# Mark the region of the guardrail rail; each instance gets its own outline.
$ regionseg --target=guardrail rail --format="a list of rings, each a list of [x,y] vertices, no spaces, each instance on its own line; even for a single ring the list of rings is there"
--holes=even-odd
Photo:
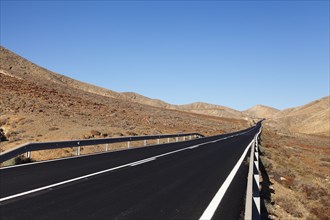
[[[144,146],[147,146],[147,140],[157,140],[157,144],[160,144],[160,139],[166,139],[167,137],[167,142],[170,143],[170,138],[175,138],[177,143],[182,136],[184,142],[187,136],[190,140],[194,138],[205,137],[198,133],[181,133],[179,134],[152,135],[146,136],[132,136],[128,137],[108,138],[97,139],[77,140],[66,141],[50,142],[28,143],[13,149],[0,153],[0,163],[2,163],[18,156],[27,153],[27,158],[31,158],[31,152],[34,151],[47,150],[52,149],[69,148],[76,147],[76,155],[79,156],[80,152],[82,146],[92,146],[105,144],[105,151],[107,152],[109,148],[109,144],[127,142],[127,147],[129,150],[132,141],[144,141]]]
[[[261,216],[260,203],[260,199],[259,168],[259,149],[258,151],[259,145],[258,146],[259,141],[259,137],[262,128],[260,128],[260,129],[256,136],[255,135],[254,143],[251,147],[250,154],[250,158],[249,169],[247,187],[246,197],[245,210],[245,214],[244,219],[247,220],[260,220]]]

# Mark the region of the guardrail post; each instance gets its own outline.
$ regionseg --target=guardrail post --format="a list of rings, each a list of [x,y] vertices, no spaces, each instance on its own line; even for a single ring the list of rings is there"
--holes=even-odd
[[[168,137],[167,142],[170,143],[170,138],[169,139]]]
[[[147,140],[144,140],[144,146],[147,146]]]
[[[176,142],[178,142],[179,141],[177,136],[176,138]]]
[[[183,135],[183,141],[187,140],[186,139],[185,135],[184,137]]]
[[[106,144],[105,147],[105,151],[108,152],[108,148],[109,144]]]
[[[160,144],[160,139],[158,138],[157,140],[157,144]]]
[[[31,151],[27,151],[27,158],[30,159],[31,157]]]
[[[127,144],[128,149],[130,149],[130,141],[128,141]]]
[[[76,156],[80,156],[81,147],[79,146],[77,147]]]
[[[192,136],[190,134],[189,139],[190,140],[192,140]]]

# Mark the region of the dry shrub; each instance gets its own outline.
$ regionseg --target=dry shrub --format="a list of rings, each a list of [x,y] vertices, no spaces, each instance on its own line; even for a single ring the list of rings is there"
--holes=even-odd
[[[51,131],[55,131],[60,129],[56,127],[52,127],[47,130]]]
[[[285,196],[277,198],[277,204],[282,207],[285,211],[294,217],[301,218],[303,217],[303,213],[301,212],[300,207],[296,204],[299,204],[299,200],[298,202],[296,198],[292,197],[294,196],[286,195],[288,196]]]
[[[314,183],[312,186],[312,183],[304,183],[302,184],[301,184],[297,187],[299,191],[305,194],[307,198],[307,199],[312,200],[317,200],[323,197],[328,197],[328,194],[326,190],[319,186],[317,187],[316,188]]]
[[[313,207],[310,210],[311,213],[317,217],[317,219],[322,220],[329,220],[330,218],[330,213],[329,206],[327,207],[317,205]]]
[[[8,118],[4,118],[0,119],[0,126],[6,125],[8,121]]]
[[[23,164],[28,163],[34,162],[35,161],[30,158],[27,158],[21,155],[15,158],[15,165]]]
[[[14,137],[18,135],[20,133],[16,131],[10,131],[6,133],[7,138],[9,138],[9,139]]]
[[[264,157],[261,159],[266,170],[272,170],[273,168],[273,164],[272,163],[268,158]]]
[[[330,158],[321,158],[320,160],[325,162],[329,162],[330,164]]]

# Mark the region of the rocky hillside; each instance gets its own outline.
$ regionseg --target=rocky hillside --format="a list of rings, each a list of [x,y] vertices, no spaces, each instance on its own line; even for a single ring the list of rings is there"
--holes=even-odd
[[[152,99],[141,95],[133,92],[124,92],[122,93],[121,93],[127,100],[138,103],[152,106],[162,108],[171,108],[171,105],[163,101],[156,99]]]
[[[27,142],[75,139],[82,139],[96,137],[138,135],[185,132],[198,132],[209,135],[232,131],[250,126],[248,121],[237,119],[232,119],[206,116],[132,102],[122,94],[80,82],[44,69],[1,47],[0,60],[0,127],[9,141],[0,142],[0,152]],[[54,155],[37,152],[32,156],[36,159],[53,157]],[[62,154],[64,152],[57,152],[56,155]]]
[[[149,98],[132,92],[119,93],[82,82],[70,78],[60,74],[58,74],[43,68],[4,48],[5,47],[0,47],[1,61],[1,66],[0,70],[2,74],[10,75],[14,77],[32,82],[38,81],[41,84],[48,84],[50,82],[81,90],[103,96],[117,98],[155,107],[177,110],[201,114],[212,116],[221,117],[244,119],[244,115],[240,112],[226,107],[208,104],[206,103],[196,103],[185,105],[172,105],[163,101]]]
[[[45,84],[54,83],[60,85],[68,86],[71,88],[79,89],[88,92],[104,96],[116,98],[121,96],[120,93],[105,89],[92,85],[72,79],[63,75],[55,73],[39,66],[12,52],[0,46],[0,59],[1,57],[0,73],[15,77],[19,79],[23,79],[27,81],[36,82],[39,84]]]

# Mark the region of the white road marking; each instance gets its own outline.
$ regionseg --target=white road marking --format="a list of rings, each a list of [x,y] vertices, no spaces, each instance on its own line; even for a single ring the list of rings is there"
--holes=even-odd
[[[146,163],[152,161],[156,160],[156,158],[154,157],[152,158],[147,159],[139,161],[138,161],[134,163],[130,164],[130,166],[135,166]]]
[[[197,145],[189,147],[189,149],[194,149],[200,147],[200,145]]]
[[[131,166],[137,165],[142,162],[144,161],[148,162],[157,159],[157,158],[169,155],[186,150],[190,150],[192,146],[166,153],[141,160],[137,161],[127,164],[104,170],[86,175],[71,179],[57,183],[42,187],[24,192],[9,196],[1,198],[0,197],[0,202],[6,201],[12,199],[30,194],[48,189],[76,181],[84,179],[98,175],[109,172],[126,167]],[[227,137],[227,139],[248,133],[250,131],[246,131],[248,132],[245,132],[234,135]],[[206,145],[212,143],[214,143],[214,141],[209,141],[211,142],[207,142],[200,144],[199,145],[199,146]],[[223,140],[223,138],[217,140],[217,142]]]
[[[31,166],[39,164],[52,162],[78,158],[92,156],[103,154],[111,153],[121,151],[131,150],[136,149],[145,148],[149,148],[153,146],[158,146],[156,145],[151,145],[147,146],[142,146],[137,148],[129,149],[122,149],[114,150],[106,152],[102,152],[91,154],[82,155],[69,157],[63,158],[54,159],[50,160],[33,162],[34,163],[29,163],[16,165],[3,167],[0,167],[0,170],[9,169],[26,166]],[[223,140],[237,136],[242,135],[249,132],[250,130],[249,131],[226,137],[218,140],[217,141]],[[209,143],[208,141],[207,145]],[[168,143],[171,144],[173,143]]]
[[[120,166],[105,170],[90,174],[75,178],[57,183],[39,188],[21,193],[6,197],[0,199],[0,202],[19,197],[30,194],[32,193],[41,191],[47,189],[62,185],[69,183],[87,178],[98,175],[115,170],[122,168],[127,166],[128,165],[124,165]]]
[[[231,183],[236,174],[246,155],[249,149],[253,143],[254,142],[254,138],[246,148],[241,157],[236,164],[229,175],[228,176],[225,181],[220,188],[208,206],[200,218],[200,220],[208,220],[212,218],[222,199]]]

